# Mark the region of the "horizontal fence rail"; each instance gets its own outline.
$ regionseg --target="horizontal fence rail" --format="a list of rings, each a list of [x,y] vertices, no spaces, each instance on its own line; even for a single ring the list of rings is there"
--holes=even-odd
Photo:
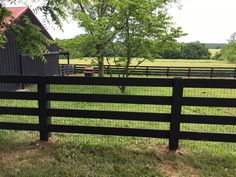
[[[33,76],[0,76],[0,83],[27,83],[36,84],[37,88],[35,92],[29,92],[23,91],[19,92],[7,91],[0,91],[0,99],[34,100],[38,103],[38,108],[14,107],[0,106],[0,114],[5,115],[29,115],[38,117],[39,123],[35,124],[0,122],[0,129],[13,130],[40,131],[40,140],[48,141],[51,132],[75,133],[88,134],[111,135],[130,136],[160,138],[165,138],[169,139],[169,150],[177,150],[179,146],[179,140],[217,141],[224,142],[236,142],[236,133],[230,133],[196,132],[185,131],[181,131],[180,127],[181,123],[228,125],[236,126],[236,116],[204,115],[182,114],[181,110],[183,106],[194,106],[223,107],[236,108],[236,99],[232,98],[228,98],[184,97],[183,90],[187,88],[223,88],[236,89],[236,84],[235,80],[227,79],[222,80],[218,79],[188,79],[176,78],[172,79],[136,78],[96,78],[74,77],[46,76],[47,77]],[[156,96],[116,94],[95,94],[73,93],[55,93],[50,91],[50,85],[78,85],[101,86],[125,86],[158,87],[170,87],[172,90],[172,95],[168,96]],[[134,112],[125,111],[127,112],[104,110],[91,110],[75,109],[53,108],[49,104],[53,101],[87,102],[94,103],[121,103],[151,105],[168,105],[172,107],[170,113]],[[169,123],[169,130],[159,130],[135,128],[98,127],[71,125],[57,125],[51,123],[51,117],[58,117],[79,119],[82,118],[96,119],[119,120],[159,122],[165,122]]]
[[[191,78],[189,77],[214,78],[236,78],[236,68],[230,67],[181,67],[159,66],[130,66],[128,70],[130,75],[135,75],[150,76],[154,76],[175,77],[186,77]],[[62,65],[62,63],[59,67],[60,73],[62,75],[83,73],[86,66],[87,65]],[[105,71],[104,69],[105,74],[120,74],[124,73],[124,67],[118,67],[114,65],[105,65]],[[98,68],[96,65],[94,68],[94,72],[98,74]]]

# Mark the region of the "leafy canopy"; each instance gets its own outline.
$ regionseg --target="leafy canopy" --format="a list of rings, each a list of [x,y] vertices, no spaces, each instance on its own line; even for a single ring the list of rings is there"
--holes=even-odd
[[[83,27],[87,34],[93,42],[95,50],[94,56],[96,56],[99,64],[99,70],[102,70],[104,58],[108,53],[112,53],[118,56],[119,54],[119,59],[115,61],[121,62],[130,63],[133,57],[139,55],[143,58],[148,59],[154,58],[150,49],[155,50],[153,46],[154,41],[157,43],[166,43],[172,41],[184,34],[182,34],[181,28],[175,27],[172,22],[172,18],[167,14],[167,6],[171,3],[176,1],[170,0],[72,0],[70,3],[74,19],[78,22],[79,26]]]
[[[223,60],[225,60],[231,62],[236,62],[236,33],[232,34],[232,35],[228,43],[228,44],[225,45],[221,51],[220,55],[220,59]]]
[[[18,43],[21,49],[21,53],[26,54],[30,56],[38,57],[44,61],[45,62],[46,62],[45,58],[43,56],[48,49],[48,48],[52,43],[52,41],[47,38],[42,32],[42,29],[39,27],[31,23],[30,19],[27,17],[25,16],[23,17],[24,27],[19,25],[12,25],[11,29],[16,35],[16,37],[18,41]]]
[[[8,24],[6,20],[5,20],[6,18],[10,19],[11,17],[11,13],[5,9],[1,3],[0,4],[0,30],[5,30],[3,29],[7,28]],[[1,49],[4,45],[6,41],[6,37],[5,34],[0,31],[0,47]]]
[[[193,42],[184,44],[182,44],[181,53],[181,58],[188,59],[208,59],[210,58],[210,54],[209,49],[205,46],[207,45],[200,43],[198,40],[197,42]]]

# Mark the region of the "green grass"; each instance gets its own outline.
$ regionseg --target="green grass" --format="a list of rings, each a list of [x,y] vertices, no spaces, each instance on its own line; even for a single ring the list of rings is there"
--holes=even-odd
[[[226,61],[207,60],[192,60],[174,59],[157,59],[153,61],[155,62],[147,61],[143,62],[140,66],[170,66],[191,67],[236,67],[236,63],[230,63]],[[71,59],[70,62],[72,64],[83,64],[87,65],[91,64],[92,59],[90,58],[84,58],[82,59]],[[66,64],[68,60],[62,59],[60,60],[60,64]],[[138,62],[133,62],[132,65],[134,65]],[[107,64],[106,61],[105,64]]]
[[[235,176],[236,170],[236,144],[230,143],[197,142],[193,141],[180,141],[181,150],[176,154],[168,154],[166,149],[169,141],[162,139],[123,137],[110,136],[88,135],[54,134],[54,141],[50,143],[43,143],[34,141],[38,139],[38,133],[31,133],[16,131],[0,131],[0,177],[17,176],[44,176],[81,176],[92,177],[96,176],[100,177],[131,176],[148,176],[146,177],[156,176],[160,177],[175,176],[231,177]],[[170,106],[152,105],[117,104],[77,102],[61,102],[53,101],[50,105],[54,108],[81,109],[90,110],[106,110],[121,111],[166,113],[170,113]],[[95,119],[88,119],[62,118],[52,117],[52,123],[57,124],[116,127],[158,129],[169,130],[169,124],[148,122]],[[54,92],[104,94],[121,94],[118,87],[106,86],[71,86],[51,85],[51,91]],[[184,96],[195,97],[201,97],[236,98],[236,89],[194,89],[190,88],[184,90]],[[220,108],[198,107],[183,107],[182,113],[187,114],[196,114],[236,116],[236,108]],[[205,131],[227,133],[236,133],[236,126],[209,125],[181,124],[181,130],[192,131]],[[125,94],[132,95],[147,95],[172,96],[172,88],[136,87],[128,87]],[[0,115],[0,121],[38,123],[37,117],[31,116],[20,116]],[[37,107],[37,101],[1,100],[0,106],[25,107]]]
[[[105,144],[100,143],[96,144],[87,143],[83,142],[69,141],[59,137],[59,141],[52,140],[52,142],[45,143],[31,140],[37,137],[27,133],[19,133],[5,132],[7,136],[2,132],[0,135],[0,177],[56,177],[127,177],[169,177],[176,176],[187,177],[191,176],[196,177],[234,177],[236,168],[235,160],[236,156],[230,155],[215,154],[213,155],[206,152],[194,152],[187,150],[178,151],[177,153],[168,153],[165,146],[158,145],[151,140],[144,144],[138,140],[134,143],[129,145],[115,145],[108,142]]]

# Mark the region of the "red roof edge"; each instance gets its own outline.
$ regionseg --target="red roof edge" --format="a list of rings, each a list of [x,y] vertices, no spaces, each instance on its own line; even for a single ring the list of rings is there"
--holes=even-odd
[[[42,24],[35,14],[33,12],[29,7],[6,7],[6,9],[7,9],[11,12],[13,17],[13,21],[12,23],[16,22],[18,20],[28,11],[30,11],[30,12],[38,22],[41,26],[43,30],[47,33],[48,37],[52,40],[54,40],[53,38]],[[5,27],[2,31],[4,34],[7,30]]]
[[[26,11],[30,9],[29,7],[6,7],[6,9],[12,13],[14,20],[15,21],[19,19]]]
[[[7,23],[9,23],[9,25],[13,23],[19,19],[29,8],[27,7],[4,7],[9,11],[10,11],[13,18],[7,17],[9,18],[6,18]],[[0,30],[3,34],[4,33],[8,30],[5,28],[4,28]]]

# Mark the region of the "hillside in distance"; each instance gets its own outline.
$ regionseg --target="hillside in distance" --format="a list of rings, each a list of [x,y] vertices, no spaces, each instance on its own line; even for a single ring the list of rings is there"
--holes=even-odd
[[[203,43],[205,44],[207,48],[212,49],[222,49],[224,47],[225,43]]]

